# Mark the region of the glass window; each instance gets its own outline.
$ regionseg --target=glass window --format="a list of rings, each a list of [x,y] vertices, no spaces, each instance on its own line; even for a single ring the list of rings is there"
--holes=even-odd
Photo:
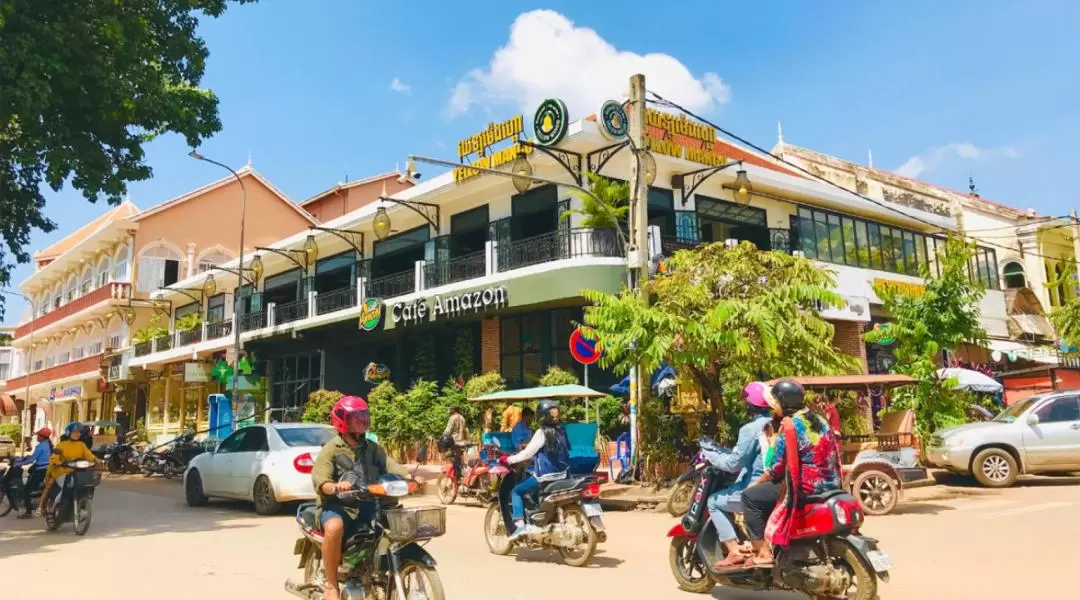
[[[329,427],[304,427],[276,428],[275,430],[284,443],[288,446],[293,447],[321,447],[331,439],[333,432]]]
[[[817,242],[817,259],[827,262],[835,262],[830,251],[830,240],[826,214],[815,210],[813,215],[815,235]]]
[[[818,259],[816,233],[812,221],[812,215],[809,210],[800,207],[799,214],[795,219],[795,225],[798,231],[802,250],[807,258],[814,259]]]
[[[917,265],[921,266],[928,265],[926,250],[926,237],[920,234],[915,234],[915,256]]]
[[[1058,423],[1080,421],[1080,402],[1077,397],[1073,396],[1064,397],[1058,398],[1039,407],[1035,412],[1039,419],[1039,424],[1050,423]]]
[[[1014,289],[1026,287],[1026,280],[1023,268],[1018,262],[1009,262],[1003,267],[1003,271],[1005,280],[1005,287],[1008,289]]]
[[[199,303],[195,302],[190,303],[180,307],[175,310],[175,318],[179,319],[188,315],[193,314],[198,314],[200,307]]]
[[[214,296],[210,297],[207,303],[206,323],[211,323],[218,322],[224,319],[225,309],[225,293],[221,293]]]
[[[842,219],[842,229],[844,249],[844,257],[845,263],[852,266],[856,266],[859,264],[858,255],[858,248],[856,239],[855,224],[853,219],[846,217]]]
[[[838,264],[844,264],[844,246],[841,223],[839,215],[832,214],[828,214],[827,219],[829,234],[829,240],[830,250],[833,261]]]
[[[268,444],[267,433],[265,428],[256,426],[248,428],[248,435],[241,441],[238,452],[252,452],[269,451]]]
[[[246,437],[253,428],[246,428],[235,432],[220,443],[216,451],[218,453],[232,453],[240,451],[240,449]]]

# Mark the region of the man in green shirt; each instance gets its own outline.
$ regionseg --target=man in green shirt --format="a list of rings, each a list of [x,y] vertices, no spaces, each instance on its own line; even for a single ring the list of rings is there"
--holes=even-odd
[[[336,403],[331,412],[331,422],[338,434],[323,446],[315,462],[312,473],[312,479],[316,491],[317,517],[321,523],[323,534],[322,552],[327,582],[324,600],[340,600],[338,577],[343,542],[358,526],[371,521],[375,507],[373,503],[364,503],[357,507],[346,506],[336,495],[352,490],[352,482],[340,481],[344,472],[334,460],[341,455],[362,466],[366,481],[373,482],[383,474],[392,473],[407,477],[411,474],[393,459],[375,442],[367,439],[366,434],[371,420],[366,400],[357,396],[344,396]],[[418,485],[422,485],[421,478],[415,478]]]

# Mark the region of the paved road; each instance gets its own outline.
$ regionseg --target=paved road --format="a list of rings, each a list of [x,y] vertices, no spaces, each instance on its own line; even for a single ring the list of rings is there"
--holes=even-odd
[[[39,523],[0,518],[0,572],[5,599],[66,600],[76,595],[82,600],[114,600],[124,588],[160,600],[203,598],[258,598],[262,600],[286,600],[292,596],[282,591],[282,580],[297,573],[290,551],[297,532],[290,516],[259,518],[241,504],[215,503],[204,509],[190,510],[183,505],[179,483],[138,479],[107,479],[99,489],[94,519],[87,537],[75,538],[68,526],[56,533],[44,533]],[[932,488],[916,491],[895,515],[872,519],[864,530],[882,541],[897,566],[891,582],[880,587],[883,600],[926,598],[938,600],[1074,596],[1075,540],[1080,539],[1080,479],[1043,479],[1000,492],[972,488]],[[450,599],[535,600],[585,593],[611,598],[687,599],[696,597],[677,590],[668,571],[665,533],[674,521],[664,515],[645,513],[607,513],[610,538],[591,568],[567,568],[545,553],[531,552],[523,556],[496,557],[488,553],[482,537],[482,509],[466,506],[450,507],[448,535],[430,543]],[[734,600],[796,598],[789,594],[758,594],[716,590],[712,598]],[[37,593],[17,586],[20,580],[38,581]]]

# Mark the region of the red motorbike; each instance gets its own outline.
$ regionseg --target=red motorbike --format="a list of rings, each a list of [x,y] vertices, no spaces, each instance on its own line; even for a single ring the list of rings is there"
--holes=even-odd
[[[739,571],[716,571],[712,566],[724,559],[726,551],[710,521],[707,500],[711,494],[732,484],[735,475],[707,466],[700,473],[690,508],[680,523],[670,530],[669,565],[680,589],[696,593],[709,593],[716,585],[755,590],[781,589],[803,593],[814,600],[836,599],[871,600],[877,598],[878,579],[888,581],[888,571],[892,566],[888,554],[877,547],[877,540],[861,535],[859,529],[863,522],[863,512],[857,500],[846,491],[838,490],[803,498],[792,516],[790,544],[774,548],[775,566],[771,568],[750,568]],[[741,542],[745,532],[739,531]]]
[[[471,459],[466,462],[463,456],[474,444],[449,444],[440,439],[440,451],[452,457],[443,472],[439,476],[436,483],[438,497],[443,505],[453,504],[459,496],[463,498],[475,498],[484,505],[488,504],[497,492],[499,478],[493,475],[489,463],[482,459]]]

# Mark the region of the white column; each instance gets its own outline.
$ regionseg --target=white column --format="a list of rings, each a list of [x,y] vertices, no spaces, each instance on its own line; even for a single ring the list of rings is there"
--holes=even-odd
[[[424,261],[416,261],[414,264],[415,290],[418,292],[424,290],[423,271]]]
[[[495,256],[495,242],[491,240],[485,241],[485,276],[492,276],[496,271]]]
[[[357,278],[357,306],[361,305],[366,299],[366,289],[367,279],[361,276]]]
[[[267,307],[266,309],[267,313],[266,320],[266,327],[273,327],[275,323],[275,309],[276,303],[267,303]]]
[[[187,245],[187,266],[185,278],[191,278],[195,273],[195,258],[196,254],[195,252],[196,246],[194,242],[189,242]]]
[[[308,317],[310,318],[316,316],[317,292],[314,290],[309,290],[308,295]]]

